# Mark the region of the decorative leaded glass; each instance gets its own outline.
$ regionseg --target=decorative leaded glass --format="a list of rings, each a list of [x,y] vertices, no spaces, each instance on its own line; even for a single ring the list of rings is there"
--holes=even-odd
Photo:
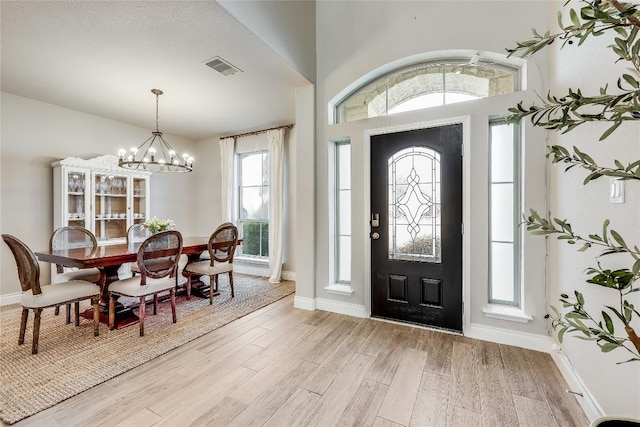
[[[441,263],[441,244],[440,157],[439,153],[426,147],[411,147],[397,152],[388,160],[389,212],[389,259]]]

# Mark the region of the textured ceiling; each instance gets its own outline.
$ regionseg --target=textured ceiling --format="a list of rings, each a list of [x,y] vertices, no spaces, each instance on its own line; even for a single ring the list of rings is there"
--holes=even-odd
[[[301,75],[256,36],[213,1],[4,1],[0,2],[1,22],[1,89],[6,92],[150,129],[155,128],[155,97],[149,90],[157,87],[165,92],[160,98],[160,131],[197,140],[221,133],[229,133],[288,123],[294,119],[294,88],[308,83]],[[223,76],[203,64],[213,56],[220,56],[243,71],[231,76]]]

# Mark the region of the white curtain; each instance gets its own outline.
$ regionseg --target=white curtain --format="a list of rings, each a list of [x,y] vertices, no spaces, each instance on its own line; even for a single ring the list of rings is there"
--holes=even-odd
[[[221,203],[222,215],[221,222],[233,222],[233,197],[234,175],[234,160],[235,138],[225,138],[220,140],[221,172]]]
[[[269,176],[270,180],[269,195],[269,283],[279,283],[282,271],[283,233],[284,183],[284,137],[285,129],[281,128],[267,131],[269,154]]]

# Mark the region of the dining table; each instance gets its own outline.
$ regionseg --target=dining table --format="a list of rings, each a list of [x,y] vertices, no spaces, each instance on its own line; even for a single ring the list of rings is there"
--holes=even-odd
[[[54,250],[44,250],[35,252],[39,261],[62,265],[62,266],[82,269],[89,268],[98,268],[100,272],[99,284],[101,289],[100,305],[101,309],[100,318],[101,322],[108,323],[109,285],[119,279],[118,271],[123,264],[137,262],[138,249],[141,242],[129,243],[100,245],[96,248],[70,248]],[[188,263],[199,261],[201,253],[208,250],[209,237],[183,237],[183,243],[182,254],[187,255]],[[121,328],[138,322],[138,318],[130,308],[116,302],[116,317],[115,328]],[[209,286],[192,277],[192,287],[199,290],[191,294],[200,295],[208,297],[208,289],[201,288]],[[92,316],[91,309],[84,316]]]

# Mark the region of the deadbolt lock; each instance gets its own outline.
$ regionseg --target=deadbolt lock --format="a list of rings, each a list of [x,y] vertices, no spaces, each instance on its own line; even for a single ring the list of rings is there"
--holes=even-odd
[[[374,240],[378,240],[380,237],[379,233],[377,232],[373,232],[372,234],[371,232],[370,238]]]

